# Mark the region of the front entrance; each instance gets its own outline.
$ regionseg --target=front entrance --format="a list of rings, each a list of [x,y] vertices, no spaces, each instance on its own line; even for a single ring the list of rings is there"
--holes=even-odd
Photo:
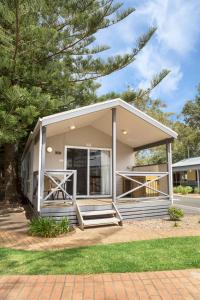
[[[106,149],[90,148],[78,147],[66,146],[66,169],[71,170],[77,170],[77,196],[82,197],[93,197],[111,196],[111,149]],[[72,190],[72,182],[69,182],[68,185],[69,192],[73,191]]]

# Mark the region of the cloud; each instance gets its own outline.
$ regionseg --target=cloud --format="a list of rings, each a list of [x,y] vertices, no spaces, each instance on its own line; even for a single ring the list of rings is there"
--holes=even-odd
[[[150,0],[138,8],[138,18],[143,17],[149,23],[156,25],[158,28],[156,34],[157,40],[162,46],[172,50],[181,55],[186,55],[192,50],[193,50],[199,34],[200,32],[199,20],[200,12],[200,0]]]
[[[194,49],[200,33],[199,19],[200,13],[200,0],[172,0],[149,0],[144,2],[140,3],[136,15],[138,24],[148,26],[153,25],[157,27],[157,30],[155,36],[138,56],[133,65],[133,68],[139,81],[139,87],[146,88],[153,76],[160,71],[165,68],[169,69],[171,72],[155,90],[152,94],[159,97],[163,95],[168,95],[178,89],[181,80],[183,76],[182,63]]]
[[[185,86],[190,86],[190,83],[185,82],[187,74],[187,69],[186,62],[190,62],[194,57],[198,55],[197,49],[200,32],[200,0],[135,0],[136,11],[126,19],[105,31],[103,29],[97,36],[97,41],[108,44],[112,47],[108,52],[104,52],[103,57],[105,58],[109,55],[121,54],[129,52],[135,45],[136,40],[140,35],[146,31],[149,26],[157,26],[157,30],[153,38],[137,57],[135,62],[125,69],[110,75],[101,80],[102,86],[99,93],[103,93],[112,90],[121,91],[127,88],[127,82],[135,88],[147,87],[153,76],[164,68],[170,69],[171,73],[163,81],[153,92],[152,96],[159,97],[163,99],[169,99],[181,94],[181,89]],[[132,6],[133,0],[125,0],[125,6]]]
[[[174,62],[163,54],[159,52],[159,47],[155,45],[151,45],[149,44],[138,56],[136,60],[132,66],[134,70],[134,74],[138,74],[137,75],[139,82],[139,88],[147,88],[150,82],[154,75],[158,73],[163,69],[169,69],[171,72],[156,89],[157,93],[156,94],[157,96],[163,93],[168,94],[176,90],[177,90],[179,81],[180,81],[183,75],[181,70],[180,65]]]

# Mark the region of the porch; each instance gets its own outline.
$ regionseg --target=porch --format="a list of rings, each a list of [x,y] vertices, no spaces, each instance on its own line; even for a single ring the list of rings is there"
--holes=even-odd
[[[135,219],[140,220],[146,218],[166,217],[168,213],[168,209],[171,204],[170,197],[166,190],[168,181],[168,172],[123,171],[123,172],[116,171],[116,177],[119,176],[123,181],[123,188],[121,193],[116,193],[116,198],[108,197],[97,197],[93,198],[87,197],[78,197],[76,188],[77,186],[77,170],[49,170],[44,172],[44,183],[47,179],[53,183],[53,188],[47,192],[47,188],[44,188],[44,200],[41,204],[40,211],[40,215],[44,217],[53,217],[58,219],[66,215],[72,225],[79,225],[83,228],[88,225],[92,226],[108,224],[117,224],[125,220],[131,220]],[[73,194],[70,194],[68,188],[72,185]],[[36,183],[35,191],[38,191],[38,184]]]
[[[67,112],[46,117],[41,120],[31,138],[29,148],[25,149],[25,153],[22,168],[25,180],[24,189],[32,203],[41,216],[53,216],[57,218],[67,215],[72,223],[84,226],[84,218],[90,224],[95,225],[101,218],[102,225],[108,221],[121,224],[124,219],[151,217],[166,215],[168,207],[173,202],[172,183],[172,162],[171,143],[176,136],[175,132],[119,99],[117,99]],[[140,171],[134,170],[135,160],[135,152],[159,145],[166,145],[166,156],[167,160],[166,169],[162,172],[147,170]],[[96,223],[92,221],[92,219],[96,219]],[[28,168],[28,174],[25,173]]]
[[[140,220],[150,218],[165,218],[168,214],[168,209],[171,204],[169,200],[160,199],[158,200],[154,199],[144,200],[122,200],[116,203],[117,208],[123,221],[136,220]],[[44,204],[41,208],[40,216],[49,217],[49,216],[58,219],[64,216],[67,216],[71,224],[78,225],[79,223],[77,215],[76,207],[68,202],[60,201],[49,201]],[[100,211],[102,216],[103,215],[102,211],[112,210],[112,199],[86,199],[82,200],[77,200],[81,212],[89,212]]]

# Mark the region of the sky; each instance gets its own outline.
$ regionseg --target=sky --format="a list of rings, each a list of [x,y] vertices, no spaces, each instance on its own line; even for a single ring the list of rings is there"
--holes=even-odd
[[[200,82],[200,0],[123,0],[124,8],[133,7],[137,10],[117,24],[101,31],[97,33],[97,42],[112,47],[107,51],[101,54],[103,58],[118,54],[123,54],[131,51],[140,35],[146,32],[150,26],[156,26],[157,30],[153,37],[145,47],[139,54],[134,62],[124,69],[107,76],[98,80],[101,85],[98,91],[99,96],[111,91],[120,92],[126,90],[129,86],[135,89],[148,87],[149,83],[154,75],[164,69],[168,69],[172,72],[163,81],[151,94],[152,98],[158,98],[165,102],[167,106],[166,110],[175,113],[180,113],[183,107],[184,103],[188,100],[194,99],[197,87]]]

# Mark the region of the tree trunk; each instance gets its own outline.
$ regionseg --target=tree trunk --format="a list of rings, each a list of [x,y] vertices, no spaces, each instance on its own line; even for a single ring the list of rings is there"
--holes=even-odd
[[[17,174],[16,169],[17,164],[16,159],[16,145],[14,144],[5,144],[4,147],[5,151],[4,160],[4,170],[5,178],[4,176],[5,182],[5,197],[4,199],[6,204],[13,204],[18,203],[19,199],[19,196],[17,192]]]

